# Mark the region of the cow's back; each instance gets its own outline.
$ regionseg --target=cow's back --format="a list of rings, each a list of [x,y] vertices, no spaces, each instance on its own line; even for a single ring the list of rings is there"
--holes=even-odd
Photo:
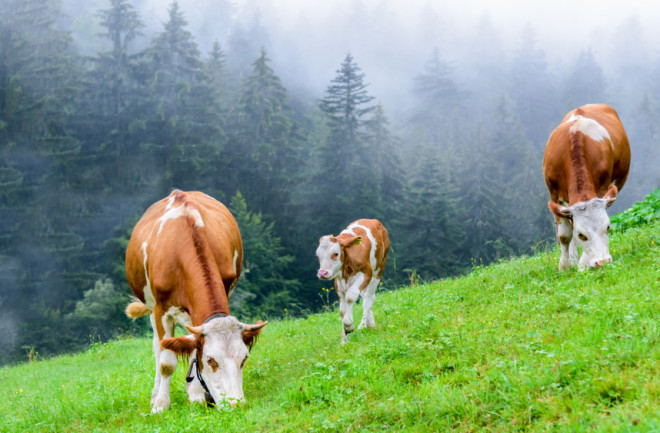
[[[153,291],[158,290],[168,292],[176,290],[180,282],[185,278],[181,269],[197,267],[200,261],[209,260],[204,266],[214,264],[223,281],[228,296],[240,274],[243,256],[242,245],[239,229],[233,217],[226,207],[214,199],[200,192],[184,192],[175,190],[167,197],[153,204],[138,222],[133,231],[126,254],[126,271],[129,284],[134,293],[141,301],[145,302],[144,287],[149,286],[152,296],[158,297]],[[171,299],[173,305],[181,304],[181,300]]]
[[[546,147],[543,163],[543,172],[552,200],[557,203],[567,202],[571,205],[578,201],[603,196],[611,184],[615,184],[620,191],[626,181],[630,162],[630,150],[627,136],[616,111],[606,104],[588,104],[580,107],[568,113],[559,125],[551,134]],[[579,154],[572,150],[572,143],[576,140],[583,144],[583,152]],[[574,128],[575,122],[581,122],[582,128]],[[599,125],[606,131],[610,139],[607,139]]]
[[[375,276],[380,279],[384,270],[390,245],[389,236],[388,232],[382,223],[376,219],[362,219],[352,222],[345,231],[349,231],[362,238],[361,244],[348,248],[346,253],[368,254],[368,264]],[[371,252],[374,242],[375,246],[372,257]],[[360,249],[365,253],[359,253]],[[360,260],[356,258],[353,260]]]

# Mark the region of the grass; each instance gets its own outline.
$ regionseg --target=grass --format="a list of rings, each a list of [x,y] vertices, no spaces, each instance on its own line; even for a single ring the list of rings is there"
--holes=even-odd
[[[217,411],[188,403],[184,388],[184,368],[178,368],[172,386],[172,406],[165,413],[151,415],[149,402],[154,371],[150,338],[128,338],[106,344],[93,344],[87,352],[0,369],[0,432],[241,432],[470,431],[660,432],[660,220],[621,232],[613,232],[610,245],[615,262],[603,269],[557,273],[558,251],[524,257],[487,267],[477,267],[467,276],[378,294],[374,309],[378,329],[353,333],[348,345],[340,346],[340,321],[338,311],[268,324],[243,372],[246,403],[237,409]],[[362,310],[356,308],[357,324]]]

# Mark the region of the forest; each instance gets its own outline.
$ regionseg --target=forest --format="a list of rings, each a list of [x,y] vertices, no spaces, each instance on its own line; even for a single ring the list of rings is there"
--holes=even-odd
[[[522,26],[514,47],[497,46],[497,28],[482,24],[471,62],[453,61],[432,38],[417,43],[413,51],[426,53],[404,85],[392,82],[392,93],[375,94],[369,80],[372,73],[382,83],[382,69],[366,70],[349,42],[319,92],[305,85],[303,59],[292,60],[290,69],[276,69],[292,57],[282,52],[257,15],[229,14],[230,3],[217,1],[225,38],[207,39],[213,32],[191,27],[179,1],[161,5],[167,18],[156,26],[145,18],[148,2],[139,0],[89,1],[93,33],[71,16],[74,3],[49,0],[1,0],[0,9],[0,364],[70,351],[127,332],[144,332],[144,323],[129,321],[122,313],[131,293],[124,272],[124,256],[131,230],[146,208],[175,189],[203,191],[227,205],[240,225],[245,251],[244,273],[230,301],[232,314],[246,320],[306,315],[330,306],[336,298],[316,276],[315,250],[319,236],[339,232],[356,218],[379,218],[388,229],[392,245],[382,288],[389,291],[411,283],[455,276],[506,257],[554,247],[554,231],[540,166],[547,137],[568,110],[587,102],[606,102],[618,109],[631,142],[633,161],[629,180],[613,210],[621,211],[660,185],[657,118],[660,108],[660,64],[653,49],[620,67],[602,66],[590,46],[578,46],[559,63],[550,63],[531,26]],[[368,29],[379,35],[378,19],[365,20]],[[381,11],[377,8],[360,13],[373,19]]]

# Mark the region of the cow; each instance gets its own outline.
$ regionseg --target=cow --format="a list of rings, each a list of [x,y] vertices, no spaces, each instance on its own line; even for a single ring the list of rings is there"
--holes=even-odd
[[[319,279],[326,280],[334,279],[334,286],[340,302],[340,312],[342,319],[342,333],[341,344],[347,343],[348,334],[354,331],[353,314],[353,305],[361,295],[363,299],[363,317],[358,329],[367,327],[376,328],[372,308],[375,298],[376,291],[384,270],[389,249],[389,236],[387,231],[380,221],[373,219],[360,219],[353,222],[337,236],[327,235],[320,238],[316,253],[320,265],[317,275]]]
[[[126,314],[133,318],[148,314],[154,332],[153,349],[156,361],[156,370],[151,400],[152,412],[160,412],[170,405],[169,389],[172,376],[176,368],[178,356],[187,359],[190,364],[186,388],[190,401],[202,403],[227,403],[233,406],[244,399],[242,384],[242,369],[254,342],[267,322],[246,325],[230,315],[228,298],[241,274],[243,256],[242,241],[239,229],[232,215],[224,205],[204,193],[175,190],[168,196],[150,206],[135,226],[128,245],[125,261],[127,279],[136,299],[126,307]],[[175,324],[183,325],[191,334],[174,338]]]
[[[616,111],[610,106],[603,104],[588,104],[570,111],[549,137],[543,161],[543,173],[550,196],[549,208],[556,219],[556,234],[561,250],[559,271],[566,270],[577,263],[578,245],[583,251],[578,264],[580,269],[599,267],[612,260],[608,247],[610,223],[606,209],[612,205],[627,179],[631,156],[627,135]]]

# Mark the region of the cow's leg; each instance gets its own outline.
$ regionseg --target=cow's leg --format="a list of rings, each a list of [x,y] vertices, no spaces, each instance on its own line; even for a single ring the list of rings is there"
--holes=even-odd
[[[192,381],[187,383],[185,389],[188,394],[190,402],[195,402],[204,404],[206,401],[205,396],[205,392],[195,372],[191,370],[190,374],[192,375]],[[196,349],[191,354],[189,358],[189,366],[196,357]]]
[[[362,293],[363,303],[363,316],[360,324],[358,329],[362,329],[366,327],[375,328],[375,320],[372,311],[373,304],[375,300],[376,293],[378,285],[380,280],[376,278],[372,278],[368,284],[366,288]]]
[[[154,385],[152,389],[151,401],[151,405],[153,405],[157,396],[161,378],[160,369],[160,352],[161,354],[160,345],[160,340],[155,320],[155,314],[151,312],[150,316],[150,320],[154,335],[153,336],[153,351],[155,359],[155,370]]]
[[[172,350],[160,350],[159,364],[157,368],[160,378],[157,395],[152,407],[152,412],[159,412],[170,406],[170,386],[171,380],[177,365],[177,356]],[[163,315],[158,307],[155,308],[155,320],[159,335],[163,335],[161,339],[172,337],[174,333],[174,321],[172,317],[168,315]]]
[[[574,239],[573,238],[573,231],[571,223],[567,218],[558,218],[557,225],[557,237],[560,245],[561,255],[559,263],[559,272],[570,268],[577,263],[577,247]]]

